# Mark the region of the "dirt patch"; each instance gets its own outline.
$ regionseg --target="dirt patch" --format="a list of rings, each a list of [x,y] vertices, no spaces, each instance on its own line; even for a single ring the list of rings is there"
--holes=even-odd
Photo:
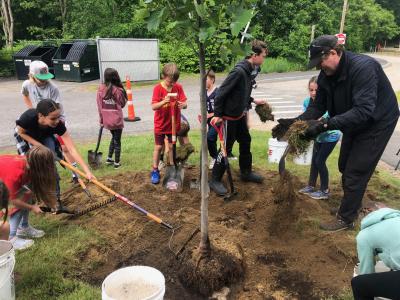
[[[212,194],[209,203],[209,232],[212,246],[243,250],[241,255],[245,276],[230,288],[228,299],[315,299],[336,295],[349,286],[352,273],[352,264],[356,256],[354,236],[346,232],[331,234],[325,234],[315,226],[315,222],[330,218],[328,204],[314,200],[302,195],[296,195],[294,202],[275,203],[271,187],[276,185],[279,179],[278,172],[265,172],[256,170],[265,176],[264,184],[245,183],[238,181],[239,175],[234,172],[233,177],[239,193],[235,199],[228,203]],[[195,229],[200,226],[200,191],[189,188],[190,180],[198,178],[198,168],[186,170],[183,193],[168,192],[160,185],[155,186],[149,183],[148,172],[128,173],[121,174],[103,180],[104,184],[124,195],[140,206],[176,227],[181,226],[171,238],[172,232],[156,223],[123,203],[116,201],[77,219],[65,221],[95,230],[103,236],[104,240],[83,253],[78,258],[80,262],[79,271],[71,274],[80,274],[81,279],[99,286],[107,275],[118,268],[131,265],[145,265],[155,267],[163,273],[166,279],[166,292],[165,299],[204,299],[204,297],[183,286],[178,275],[182,268],[181,259],[176,259],[175,255]],[[68,207],[76,209],[83,209],[90,205],[84,193],[77,186],[63,200]],[[96,201],[106,200],[109,196],[90,183],[88,187]],[[200,236],[198,233],[186,247],[187,251],[182,256],[186,255],[198,246]],[[305,185],[293,176],[293,184],[296,190]],[[280,210],[279,223],[276,216]]]

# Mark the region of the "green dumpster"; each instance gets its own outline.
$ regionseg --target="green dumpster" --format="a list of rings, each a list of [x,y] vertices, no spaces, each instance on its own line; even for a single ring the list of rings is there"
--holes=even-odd
[[[82,82],[87,81],[94,80],[99,78],[99,70],[97,50],[97,46],[95,41],[85,40],[75,41],[61,44],[57,51],[53,57],[53,63],[55,75],[57,80],[66,81]]]

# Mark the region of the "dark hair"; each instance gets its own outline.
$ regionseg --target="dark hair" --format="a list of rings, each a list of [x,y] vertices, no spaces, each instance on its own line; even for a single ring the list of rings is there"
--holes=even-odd
[[[215,72],[211,69],[209,69],[206,74],[206,77],[210,77],[208,78],[212,79],[213,83],[215,83],[215,79],[216,77]]]
[[[55,203],[56,171],[56,167],[54,161],[54,157],[52,151],[48,148],[44,146],[34,146],[28,151],[26,155],[27,163],[27,173],[31,184],[30,186],[37,200],[41,200],[51,207],[54,207]]]
[[[123,91],[125,98],[127,98],[126,90],[125,90],[118,73],[116,69],[110,68],[106,68],[104,72],[104,83],[107,87],[107,91],[105,96],[104,99],[108,99],[112,98],[112,92],[113,86],[120,87]]]
[[[342,44],[338,44],[332,49],[336,51],[338,55],[342,55],[341,54],[344,50],[344,45]]]
[[[9,192],[7,187],[1,179],[0,182],[0,210],[6,209],[5,210],[3,217],[3,223],[5,222],[8,216],[8,206],[9,196]]]
[[[308,87],[311,83],[317,83],[318,76],[312,76],[309,81],[308,83]]]
[[[174,63],[169,63],[165,64],[162,70],[162,73],[163,77],[170,77],[174,82],[178,81],[180,74],[180,72],[176,64]]]
[[[260,55],[263,51],[263,49],[267,50],[267,44],[265,42],[258,40],[253,40],[251,44],[251,46],[253,54]]]
[[[43,116],[47,116],[52,112],[58,109],[60,109],[60,105],[54,101],[50,99],[46,99],[42,100],[38,103],[36,108],[37,112],[43,115]]]

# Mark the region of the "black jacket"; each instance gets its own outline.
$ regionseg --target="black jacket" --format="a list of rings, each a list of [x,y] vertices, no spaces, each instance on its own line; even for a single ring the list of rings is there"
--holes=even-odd
[[[252,75],[253,67],[246,59],[238,63],[223,82],[217,92],[214,102],[214,116],[219,117],[225,116],[234,117],[239,117],[248,109],[249,103],[253,100],[250,95],[252,91]]]
[[[398,119],[399,115],[399,108],[397,102],[396,96],[391,85],[380,64],[373,58],[365,55],[357,54],[344,50],[336,74],[332,76],[328,76],[321,70],[318,79],[318,88],[315,101],[311,101],[307,109],[299,118],[303,120],[314,119],[319,119],[327,110],[331,118],[328,123],[329,129],[339,129],[345,133],[357,133],[372,127],[384,128]]]

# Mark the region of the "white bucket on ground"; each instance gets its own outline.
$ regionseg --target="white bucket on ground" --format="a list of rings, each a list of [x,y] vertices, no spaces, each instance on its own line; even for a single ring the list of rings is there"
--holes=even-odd
[[[313,148],[313,142],[310,142],[310,144],[305,153],[302,154],[295,157],[294,156],[293,162],[298,165],[311,165],[312,160]]]
[[[271,163],[279,163],[279,161],[283,154],[288,144],[286,141],[278,141],[278,140],[274,138],[270,138],[268,141],[268,161]]]
[[[165,279],[162,273],[158,270],[154,268],[146,266],[131,266],[129,267],[122,268],[113,272],[106,277],[102,284],[102,300],[162,300],[165,293]]]
[[[375,273],[388,272],[392,270],[386,266],[383,262],[379,260],[379,261],[376,262],[375,267]],[[353,276],[354,277],[355,277],[359,275],[359,264],[358,264],[354,267]],[[389,300],[391,299],[380,297],[376,297],[373,299],[378,300]]]
[[[0,240],[0,300],[15,300],[14,277],[15,255],[13,247],[11,242],[3,240]]]

